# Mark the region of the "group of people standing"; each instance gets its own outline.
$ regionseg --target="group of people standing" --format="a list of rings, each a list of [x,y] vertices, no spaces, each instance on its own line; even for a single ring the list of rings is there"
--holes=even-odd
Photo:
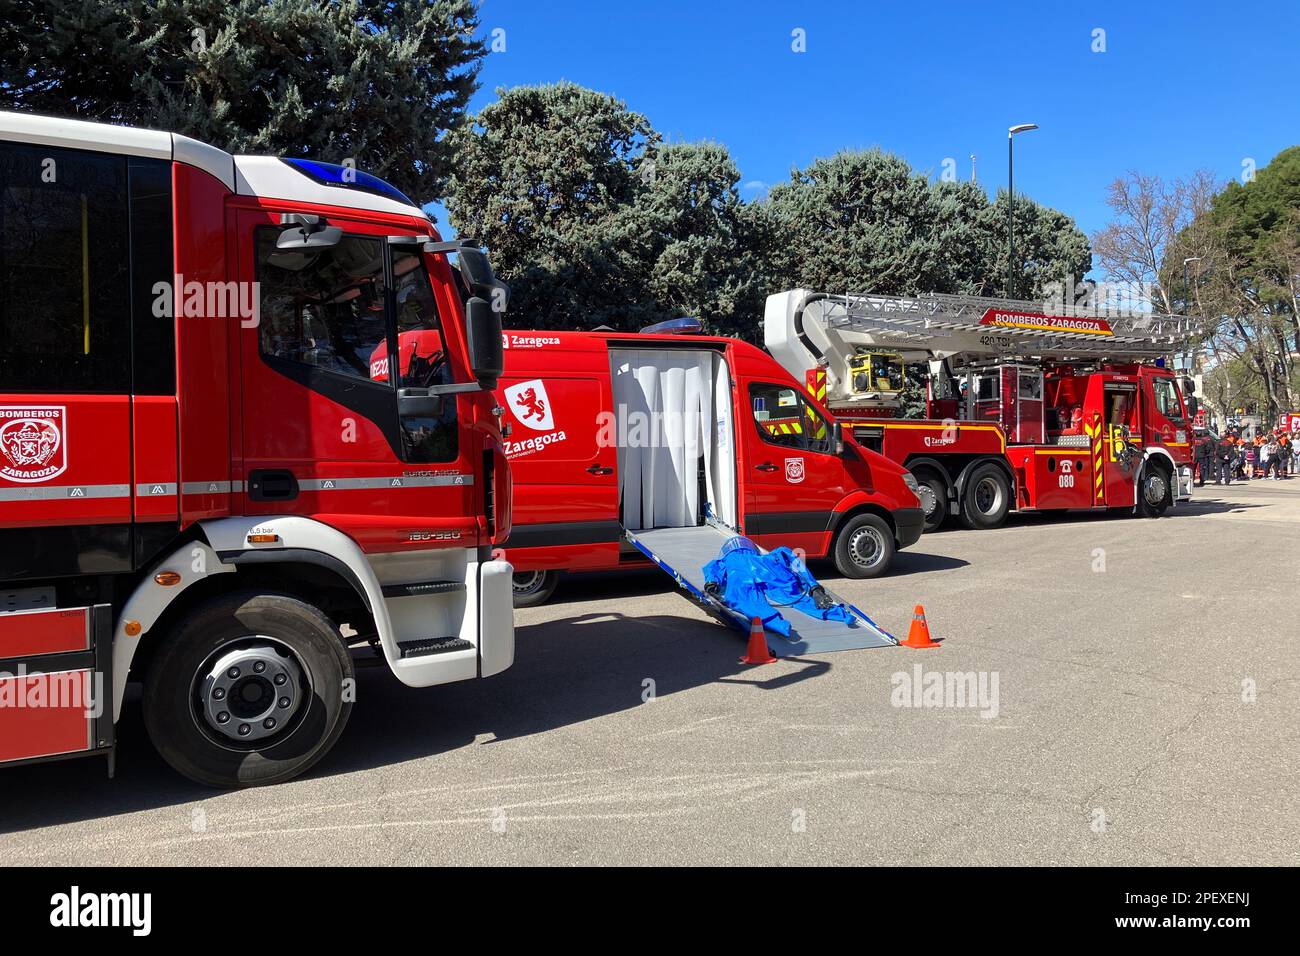
[[[1233,479],[1272,478],[1278,481],[1290,476],[1296,467],[1295,442],[1300,436],[1277,428],[1270,433],[1259,432],[1252,437],[1243,436],[1238,429],[1231,429],[1220,438],[1207,431],[1196,440],[1195,453],[1198,485],[1203,485],[1208,478],[1215,484],[1230,484]]]

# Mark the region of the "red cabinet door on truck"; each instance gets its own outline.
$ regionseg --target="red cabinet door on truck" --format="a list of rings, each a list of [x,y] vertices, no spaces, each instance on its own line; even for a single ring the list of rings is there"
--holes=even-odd
[[[506,545],[507,557],[518,570],[581,569],[609,567],[617,563],[622,530],[619,520],[617,446],[608,424],[602,433],[601,413],[611,408],[608,377],[561,375],[539,377],[526,372],[508,357],[508,369],[496,392],[511,432],[505,443],[515,488],[513,526]]]
[[[177,494],[175,334],[167,296],[160,297],[156,284],[172,282],[171,164],[163,159],[8,142],[0,142],[0,582],[72,574],[128,572],[176,535]]]
[[[467,426],[468,402],[454,395],[445,395],[441,414],[405,419],[399,412],[397,389],[456,382],[448,351],[461,337],[447,287],[437,280],[439,263],[413,246],[389,244],[384,237],[412,233],[410,223],[376,214],[374,220],[327,215],[329,225],[341,227],[345,236],[336,246],[285,254],[275,246],[281,230],[278,211],[236,210],[241,276],[258,283],[260,310],[255,324],[244,320],[238,332],[242,380],[242,452],[247,514],[310,514],[349,534],[369,553],[421,550],[434,546],[475,547],[479,542],[476,459],[482,453]],[[394,353],[403,356],[397,364],[381,360]],[[413,357],[412,346],[433,351]]]
[[[843,462],[833,453],[833,438],[830,425],[793,385],[742,378],[737,389],[737,431],[742,450],[741,471],[745,488],[744,531],[766,549],[784,545],[803,549],[810,557],[822,557],[828,550],[835,506],[845,495]]]

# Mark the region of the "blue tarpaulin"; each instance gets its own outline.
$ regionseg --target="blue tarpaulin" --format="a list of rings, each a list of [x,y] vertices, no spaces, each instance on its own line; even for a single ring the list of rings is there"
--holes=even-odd
[[[704,567],[706,586],[718,593],[725,604],[748,618],[759,617],[765,628],[785,637],[791,636],[791,624],[782,614],[782,610],[790,608],[819,620],[838,621],[853,626],[857,621],[844,605],[832,602],[828,607],[819,607],[813,595],[821,587],[801,558],[788,548],[781,547],[765,554],[751,548],[724,548],[722,554]]]

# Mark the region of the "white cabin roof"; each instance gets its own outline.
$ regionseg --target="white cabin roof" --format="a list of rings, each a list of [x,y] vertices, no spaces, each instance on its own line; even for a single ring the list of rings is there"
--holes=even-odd
[[[236,194],[409,215],[425,216],[418,207],[359,189],[343,189],[321,183],[272,156],[237,156],[180,134],[73,119],[0,111],[0,140],[159,159],[186,164],[207,172]]]

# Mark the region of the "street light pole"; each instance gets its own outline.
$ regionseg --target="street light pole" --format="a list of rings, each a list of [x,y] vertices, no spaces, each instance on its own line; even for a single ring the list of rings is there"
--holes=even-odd
[[[1018,133],[1038,129],[1037,124],[1020,124],[1009,128],[1008,133],[1008,271],[1007,298],[1015,299],[1014,225],[1013,147],[1013,137]]]

